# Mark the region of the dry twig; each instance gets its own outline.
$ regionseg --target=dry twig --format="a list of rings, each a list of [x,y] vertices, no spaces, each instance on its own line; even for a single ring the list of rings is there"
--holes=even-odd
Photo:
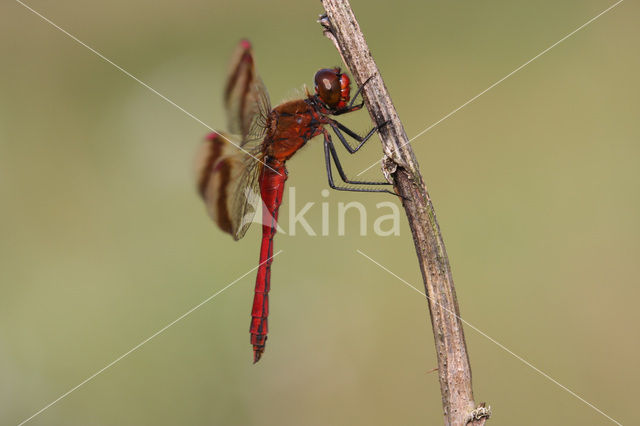
[[[326,13],[320,20],[326,36],[333,41],[354,77],[356,84],[361,85],[370,77],[374,77],[364,86],[364,97],[367,108],[374,122],[378,124],[390,122],[380,130],[384,153],[383,170],[386,177],[393,182],[397,193],[401,195],[412,233],[422,274],[429,305],[438,361],[438,372],[444,410],[445,425],[483,425],[491,413],[483,404],[477,406],[473,397],[470,366],[455,290],[448,259],[432,203],[404,129],[350,6],[348,0],[321,0]]]

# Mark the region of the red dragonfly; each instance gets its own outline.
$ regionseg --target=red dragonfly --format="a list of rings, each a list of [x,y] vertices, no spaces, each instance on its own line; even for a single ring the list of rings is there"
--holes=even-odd
[[[363,138],[331,117],[362,109],[363,103],[353,105],[361,90],[361,86],[350,103],[350,78],[337,68],[319,70],[315,76],[315,92],[302,99],[289,101],[272,108],[265,88],[255,70],[250,41],[241,40],[233,57],[224,94],[229,130],[236,138],[215,132],[209,134],[201,151],[198,173],[198,190],[205,202],[210,216],[222,230],[230,233],[236,241],[244,236],[255,214],[255,200],[262,200],[262,239],[250,328],[255,364],[264,352],[268,330],[267,321],[269,310],[268,296],[273,252],[273,242],[277,227],[278,210],[282,200],[287,173],[285,162],[315,136],[324,135],[324,153],[329,186],[336,190],[395,193],[379,187],[367,188],[335,185],[332,173],[332,159],[344,184],[364,186],[390,184],[386,182],[355,181],[348,179],[342,168],[326,125],[330,126],[349,153],[355,153],[381,126],[374,127]],[[359,143],[354,148],[349,144],[342,131]]]

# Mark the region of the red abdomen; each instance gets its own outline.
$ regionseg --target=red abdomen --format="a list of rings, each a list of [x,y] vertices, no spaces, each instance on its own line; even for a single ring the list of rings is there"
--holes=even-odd
[[[260,254],[260,264],[257,275],[255,289],[250,330],[254,354],[254,363],[258,361],[264,351],[268,332],[268,324],[269,304],[268,295],[270,288],[271,267],[273,254],[273,243],[277,228],[278,211],[281,204],[287,173],[283,162],[267,160],[266,164],[270,167],[264,167],[260,179],[260,190],[263,203],[262,210],[262,229],[263,233]]]

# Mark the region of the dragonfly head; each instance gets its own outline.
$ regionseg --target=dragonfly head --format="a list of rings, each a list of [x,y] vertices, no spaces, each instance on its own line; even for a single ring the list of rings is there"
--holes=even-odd
[[[330,110],[338,111],[345,108],[350,98],[350,78],[345,74],[341,73],[340,67],[331,69],[322,69],[317,72],[315,76],[315,89],[316,95],[326,106]]]

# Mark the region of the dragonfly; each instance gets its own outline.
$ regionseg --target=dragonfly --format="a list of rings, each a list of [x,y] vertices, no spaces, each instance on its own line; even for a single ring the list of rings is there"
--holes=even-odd
[[[265,349],[268,332],[269,298],[272,260],[279,208],[282,202],[285,184],[288,175],[285,163],[313,137],[324,136],[324,156],[329,186],[335,190],[365,192],[385,192],[396,195],[382,186],[391,183],[351,180],[345,174],[330,134],[326,127],[330,127],[349,153],[356,153],[385,123],[374,127],[362,137],[332,117],[360,110],[365,102],[354,103],[364,86],[360,86],[350,102],[350,78],[338,68],[321,69],[315,74],[313,94],[306,90],[306,98],[284,102],[272,108],[265,86],[255,70],[251,43],[246,39],[240,41],[232,57],[224,93],[224,100],[228,121],[229,134],[215,131],[207,135],[200,151],[197,178],[197,187],[209,214],[219,228],[237,240],[244,236],[261,204],[262,208],[262,237],[251,317],[250,332],[254,363],[259,361]],[[333,174],[334,164],[343,183],[336,184]],[[347,141],[345,134],[357,142],[354,147]]]

